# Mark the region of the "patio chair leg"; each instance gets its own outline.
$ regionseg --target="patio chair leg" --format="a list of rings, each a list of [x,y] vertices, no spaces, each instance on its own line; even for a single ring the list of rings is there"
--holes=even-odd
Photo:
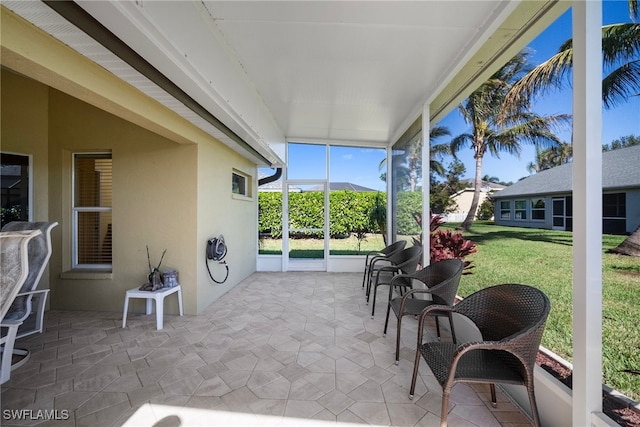
[[[441,414],[441,421],[440,426],[443,427],[447,427],[448,406],[449,394],[449,390],[443,389],[442,401]]]
[[[386,316],[384,328],[383,333],[383,337],[385,337],[387,332],[390,311],[391,301],[389,301],[389,303],[387,306]]]
[[[414,368],[413,370],[411,386],[410,387],[409,398],[411,401],[414,397],[415,388],[416,384],[419,364],[421,357],[419,346],[416,350],[416,355],[414,363]]]
[[[441,335],[439,323],[439,316],[436,315],[435,318],[436,328],[438,341],[442,340],[441,339]]]
[[[497,406],[497,400],[496,395],[495,384],[491,383],[490,385],[491,399],[491,404],[493,408],[496,408]]]
[[[397,317],[397,330],[396,343],[396,347],[395,364],[399,366],[399,350],[400,346],[401,326],[401,321],[402,317],[401,315]]]

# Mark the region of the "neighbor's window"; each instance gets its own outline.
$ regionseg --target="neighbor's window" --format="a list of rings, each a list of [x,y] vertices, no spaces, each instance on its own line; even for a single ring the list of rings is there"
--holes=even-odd
[[[506,220],[507,220],[511,219],[511,201],[501,201],[500,204],[500,218]]]
[[[250,176],[234,169],[232,173],[232,192],[234,195],[238,195],[246,197],[251,197],[250,184]]]
[[[612,193],[603,195],[603,232],[606,234],[624,234],[626,231],[626,193]]]
[[[526,220],[527,218],[527,202],[524,200],[516,200],[515,203],[515,219],[518,220]]]
[[[545,218],[545,200],[543,199],[535,199],[531,200],[531,219],[534,220],[544,220]]]
[[[74,154],[73,177],[73,215],[72,219],[73,231],[73,268],[111,268],[112,264],[112,159],[110,153]]]
[[[29,157],[25,155],[2,153],[0,155],[1,164],[0,175],[2,178],[1,182],[0,227],[12,221],[28,221],[30,212],[29,174]]]

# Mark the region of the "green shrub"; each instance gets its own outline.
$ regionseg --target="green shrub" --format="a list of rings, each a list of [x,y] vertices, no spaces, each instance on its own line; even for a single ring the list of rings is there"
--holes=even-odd
[[[479,207],[478,212],[477,210],[476,216],[478,220],[489,220],[493,218],[494,212],[494,202],[491,198],[487,197]]]
[[[398,206],[396,214],[397,226],[397,234],[407,236],[420,234],[422,231],[419,224],[416,221],[413,214],[417,212],[422,212],[422,198],[423,196],[421,192],[401,192],[397,194],[397,206]]]
[[[329,194],[330,204],[330,238],[346,238],[352,233],[360,234],[371,233],[375,234],[380,232],[380,226],[386,222],[386,210],[386,194],[381,192],[356,192],[348,190],[334,191]],[[289,215],[290,227],[294,229],[313,228],[322,230],[324,215],[323,209],[324,199],[324,192],[302,192],[300,193],[289,193]],[[259,232],[261,236],[268,236],[274,238],[282,238],[282,194],[278,192],[259,192]],[[412,216],[414,212],[422,212],[422,192],[403,192],[398,194],[397,228],[400,235],[416,235],[421,233],[420,227]],[[323,237],[321,232],[313,233],[292,233],[294,237]]]

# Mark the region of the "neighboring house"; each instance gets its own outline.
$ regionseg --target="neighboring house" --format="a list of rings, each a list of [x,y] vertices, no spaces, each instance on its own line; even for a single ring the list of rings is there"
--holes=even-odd
[[[348,190],[356,192],[376,192],[377,190],[355,184],[348,182],[329,182],[329,191],[337,191]],[[282,179],[276,181],[261,185],[258,188],[258,192],[282,192]],[[319,186],[311,186],[303,191],[321,191],[323,187]],[[301,188],[297,186],[290,186],[288,191],[302,192]],[[262,178],[267,175],[259,174],[259,179]]]
[[[454,211],[444,215],[445,220],[451,222],[460,222],[464,220],[470,209],[472,203],[474,192],[473,179],[461,181],[469,185],[465,188],[457,192],[450,197],[456,204]],[[482,186],[479,198],[478,208],[487,198],[496,192],[505,188],[504,185],[487,181],[482,181]]]
[[[348,182],[329,182],[329,191],[340,191],[347,190],[355,192],[376,192],[377,190],[355,184]],[[321,187],[313,187],[309,190],[321,190]]]
[[[567,164],[537,173],[518,182],[494,195],[495,203],[495,223],[499,225],[565,230],[572,231],[572,169],[572,164]],[[636,230],[640,224],[640,145],[626,148],[604,152],[602,157],[603,217],[603,234],[628,234]]]

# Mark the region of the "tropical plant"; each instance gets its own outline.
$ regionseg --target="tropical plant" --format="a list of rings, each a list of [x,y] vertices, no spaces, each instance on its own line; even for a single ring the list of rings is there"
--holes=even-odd
[[[431,215],[429,227],[430,231],[430,263],[434,263],[442,260],[454,258],[464,261],[465,266],[463,274],[471,274],[470,269],[473,268],[471,261],[465,261],[466,257],[477,251],[477,247],[476,243],[464,238],[460,232],[454,232],[450,229],[444,230],[438,229],[444,222],[443,216],[437,215]],[[414,245],[423,246],[422,232],[418,237],[412,237]],[[418,212],[414,212],[413,217],[420,227],[422,227],[422,215]]]
[[[605,109],[611,108],[626,101],[632,96],[640,96],[640,24],[636,22],[606,25],[602,27],[602,42],[604,78],[602,84],[602,98]],[[571,38],[562,44],[556,54],[546,61],[530,70],[521,80],[514,85],[506,100],[508,104],[517,104],[520,97],[529,100],[533,96],[546,94],[550,89],[562,87],[569,82],[568,76],[572,66],[573,54],[573,44]],[[631,20],[638,20],[638,0],[628,0]]]
[[[536,147],[536,153],[535,162],[531,162],[526,166],[530,173],[535,173],[571,162],[572,158],[572,145],[565,142],[563,142],[558,145],[545,149],[541,149],[540,147]]]
[[[527,51],[522,51],[514,57],[471,94],[458,108],[465,121],[471,127],[470,131],[457,136],[451,141],[451,151],[454,155],[463,148],[470,146],[474,153],[475,165],[474,193],[469,212],[460,227],[465,230],[469,229],[476,215],[482,184],[482,167],[484,155],[488,152],[497,158],[501,152],[519,155],[522,143],[527,143],[545,146],[552,146],[561,142],[552,130],[569,121],[570,116],[565,114],[542,116],[531,111],[531,105],[527,97],[514,98],[512,105],[506,106],[506,97],[515,83],[529,70]]]

